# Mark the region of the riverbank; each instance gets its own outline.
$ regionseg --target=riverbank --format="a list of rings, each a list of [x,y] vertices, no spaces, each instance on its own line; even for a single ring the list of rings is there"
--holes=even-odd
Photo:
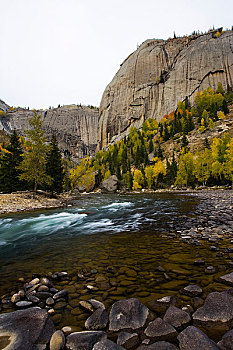
[[[46,194],[37,194],[33,199],[33,193],[28,191],[23,192],[18,192],[7,194],[0,193],[0,215],[20,212],[40,210],[45,209],[49,209],[62,207],[66,207],[74,198],[74,196],[66,193],[61,195],[57,196],[57,198],[49,198],[44,195]]]
[[[0,193],[0,215],[18,213],[23,212],[40,210],[58,208],[65,207],[72,204],[72,200],[77,199],[77,193],[64,193],[56,196],[56,198],[51,198],[46,196],[46,192],[42,192],[38,194],[33,199],[33,192],[27,191],[20,192],[16,192],[8,194]],[[168,189],[160,189],[155,191],[146,189],[145,190],[130,192],[116,192],[120,195],[130,194],[130,195],[162,193],[186,194],[192,196],[196,197],[198,199],[206,199],[206,197],[213,198],[213,193],[219,193],[218,197],[221,199],[226,193],[230,195],[231,201],[233,197],[233,190],[227,190],[223,188],[210,188],[194,190],[189,188],[183,189],[170,188]],[[79,194],[79,196],[83,196],[95,194],[100,194],[101,190],[97,190],[89,193],[84,192]],[[227,203],[224,203],[224,207],[225,207]]]

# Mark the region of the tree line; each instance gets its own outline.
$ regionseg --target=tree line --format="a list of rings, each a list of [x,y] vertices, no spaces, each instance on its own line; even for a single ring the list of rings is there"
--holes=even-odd
[[[48,190],[54,193],[61,193],[63,190],[63,186],[65,174],[62,158],[55,135],[53,135],[49,144],[46,139],[42,127],[41,117],[34,112],[34,117],[29,120],[30,130],[25,130],[25,138],[18,135],[15,130],[11,135],[9,145],[0,148],[0,191],[7,193],[24,190],[33,190],[34,195],[36,193],[38,188]]]
[[[70,178],[72,188],[84,188],[89,191],[111,175],[116,175],[121,184],[130,190],[137,190],[143,188],[155,189],[159,187],[165,187],[173,185],[185,186],[206,185],[226,185],[232,182],[233,161],[232,140],[227,133],[223,138],[215,138],[210,146],[207,137],[204,141],[203,149],[195,154],[190,153],[188,138],[189,133],[196,128],[203,134],[208,129],[214,129],[216,120],[224,119],[229,112],[227,104],[233,102],[233,93],[229,85],[226,93],[220,82],[216,91],[210,88],[197,93],[192,107],[187,97],[183,102],[179,101],[176,110],[163,117],[160,123],[153,119],[149,119],[144,122],[141,129],[133,127],[129,130],[129,135],[122,140],[114,144],[110,144],[107,150],[98,152],[94,159],[84,158],[79,165],[71,170]],[[162,150],[164,141],[181,139],[179,151],[173,149],[172,156],[165,158]]]
[[[189,147],[188,136],[192,130],[199,129],[200,133],[205,133],[207,129],[214,129],[216,120],[225,118],[229,111],[227,105],[233,101],[233,94],[230,88],[225,92],[219,82],[216,92],[210,88],[196,94],[192,107],[187,97],[183,102],[179,101],[176,110],[163,117],[159,124],[153,117],[144,122],[141,129],[131,128],[127,137],[114,144],[110,144],[106,150],[99,150],[94,158],[84,158],[77,166],[70,166],[63,158],[54,134],[49,143],[45,137],[40,116],[34,112],[34,116],[29,120],[30,130],[25,130],[25,137],[19,136],[15,130],[12,134],[8,145],[4,146],[0,145],[0,192],[11,192],[23,190],[33,190],[35,194],[38,188],[56,193],[60,193],[65,190],[77,188],[81,191],[90,191],[112,175],[116,175],[121,185],[129,190],[139,190],[143,188],[155,189],[161,187],[167,187],[172,185],[187,186],[204,185],[204,186],[233,184],[233,139],[227,134],[220,138],[215,138],[211,145],[206,137],[201,151],[192,154]],[[178,140],[180,147],[175,149],[174,145],[168,158],[163,153],[163,143],[169,140]]]

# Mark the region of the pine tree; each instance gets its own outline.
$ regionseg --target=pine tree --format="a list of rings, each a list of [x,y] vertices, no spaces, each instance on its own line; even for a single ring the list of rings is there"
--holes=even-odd
[[[51,184],[49,188],[52,192],[61,193],[63,189],[64,171],[62,161],[62,156],[58,146],[58,143],[55,134],[53,134],[52,137],[49,150],[47,154],[46,161],[46,173],[50,176],[52,180]]]
[[[223,102],[222,110],[224,114],[228,114],[229,112],[229,110],[227,104],[226,99],[224,99]]]
[[[19,137],[16,131],[14,131],[10,138],[10,142],[8,146],[6,146],[5,151],[2,155],[0,161],[0,190],[4,192],[12,192],[22,190],[25,184],[19,180],[19,176],[22,172],[18,168],[24,158],[22,157],[23,151],[19,139]]]
[[[44,132],[42,129],[42,122],[40,117],[35,111],[33,117],[29,121],[31,129],[26,131],[25,132],[27,138],[25,142],[26,149],[24,153],[23,160],[21,163],[19,169],[23,172],[19,175],[20,180],[25,180],[28,182],[33,184],[33,197],[37,192],[38,185],[49,184],[51,183],[51,178],[46,173],[46,155],[48,148],[46,144],[46,140],[44,136]]]
[[[205,148],[210,149],[210,145],[207,136],[204,140],[203,145],[204,150]]]

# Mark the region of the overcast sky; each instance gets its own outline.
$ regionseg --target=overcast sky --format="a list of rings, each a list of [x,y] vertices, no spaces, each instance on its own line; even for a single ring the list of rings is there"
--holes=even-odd
[[[104,89],[114,76],[123,60],[143,42],[147,39],[173,37],[173,31],[178,35],[191,34],[194,30],[207,31],[211,26],[229,28],[233,25],[233,0],[163,0],[31,0],[0,0],[0,98],[10,105],[34,108],[45,108],[65,104],[79,103],[99,106]]]

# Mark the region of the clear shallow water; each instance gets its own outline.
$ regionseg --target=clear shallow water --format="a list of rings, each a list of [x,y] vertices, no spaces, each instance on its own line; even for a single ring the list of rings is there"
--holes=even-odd
[[[79,300],[85,300],[93,297],[104,302],[106,306],[110,306],[114,301],[128,297],[138,297],[145,303],[165,295],[178,295],[181,288],[190,283],[200,285],[206,293],[212,290],[220,290],[225,289],[223,285],[218,284],[217,277],[229,271],[228,265],[230,254],[216,258],[216,252],[209,252],[209,246],[205,243],[200,247],[186,245],[176,238],[172,238],[167,235],[169,222],[174,224],[185,215],[193,215],[197,202],[185,196],[172,194],[146,194],[142,195],[88,195],[76,200],[71,208],[8,216],[0,218],[0,296],[20,287],[18,277],[24,277],[28,281],[34,272],[44,275],[50,271],[68,271],[69,275],[68,281],[60,282],[57,286],[61,288],[65,287],[70,291],[69,304],[64,308],[56,310],[54,321],[59,327],[68,324],[82,329],[86,315],[78,307]],[[216,272],[213,276],[204,274],[205,267],[197,267],[192,264],[197,257],[206,260],[206,266],[212,265],[216,267]],[[83,271],[87,271],[86,280],[78,281],[77,274]],[[85,287],[88,283],[98,288],[95,292],[88,291]],[[168,279],[157,269],[160,264],[166,272]],[[178,296],[183,304],[189,302],[189,298],[182,296]],[[98,273],[94,275],[88,274],[93,269],[97,269]],[[114,273],[107,272],[109,266],[114,267]]]

